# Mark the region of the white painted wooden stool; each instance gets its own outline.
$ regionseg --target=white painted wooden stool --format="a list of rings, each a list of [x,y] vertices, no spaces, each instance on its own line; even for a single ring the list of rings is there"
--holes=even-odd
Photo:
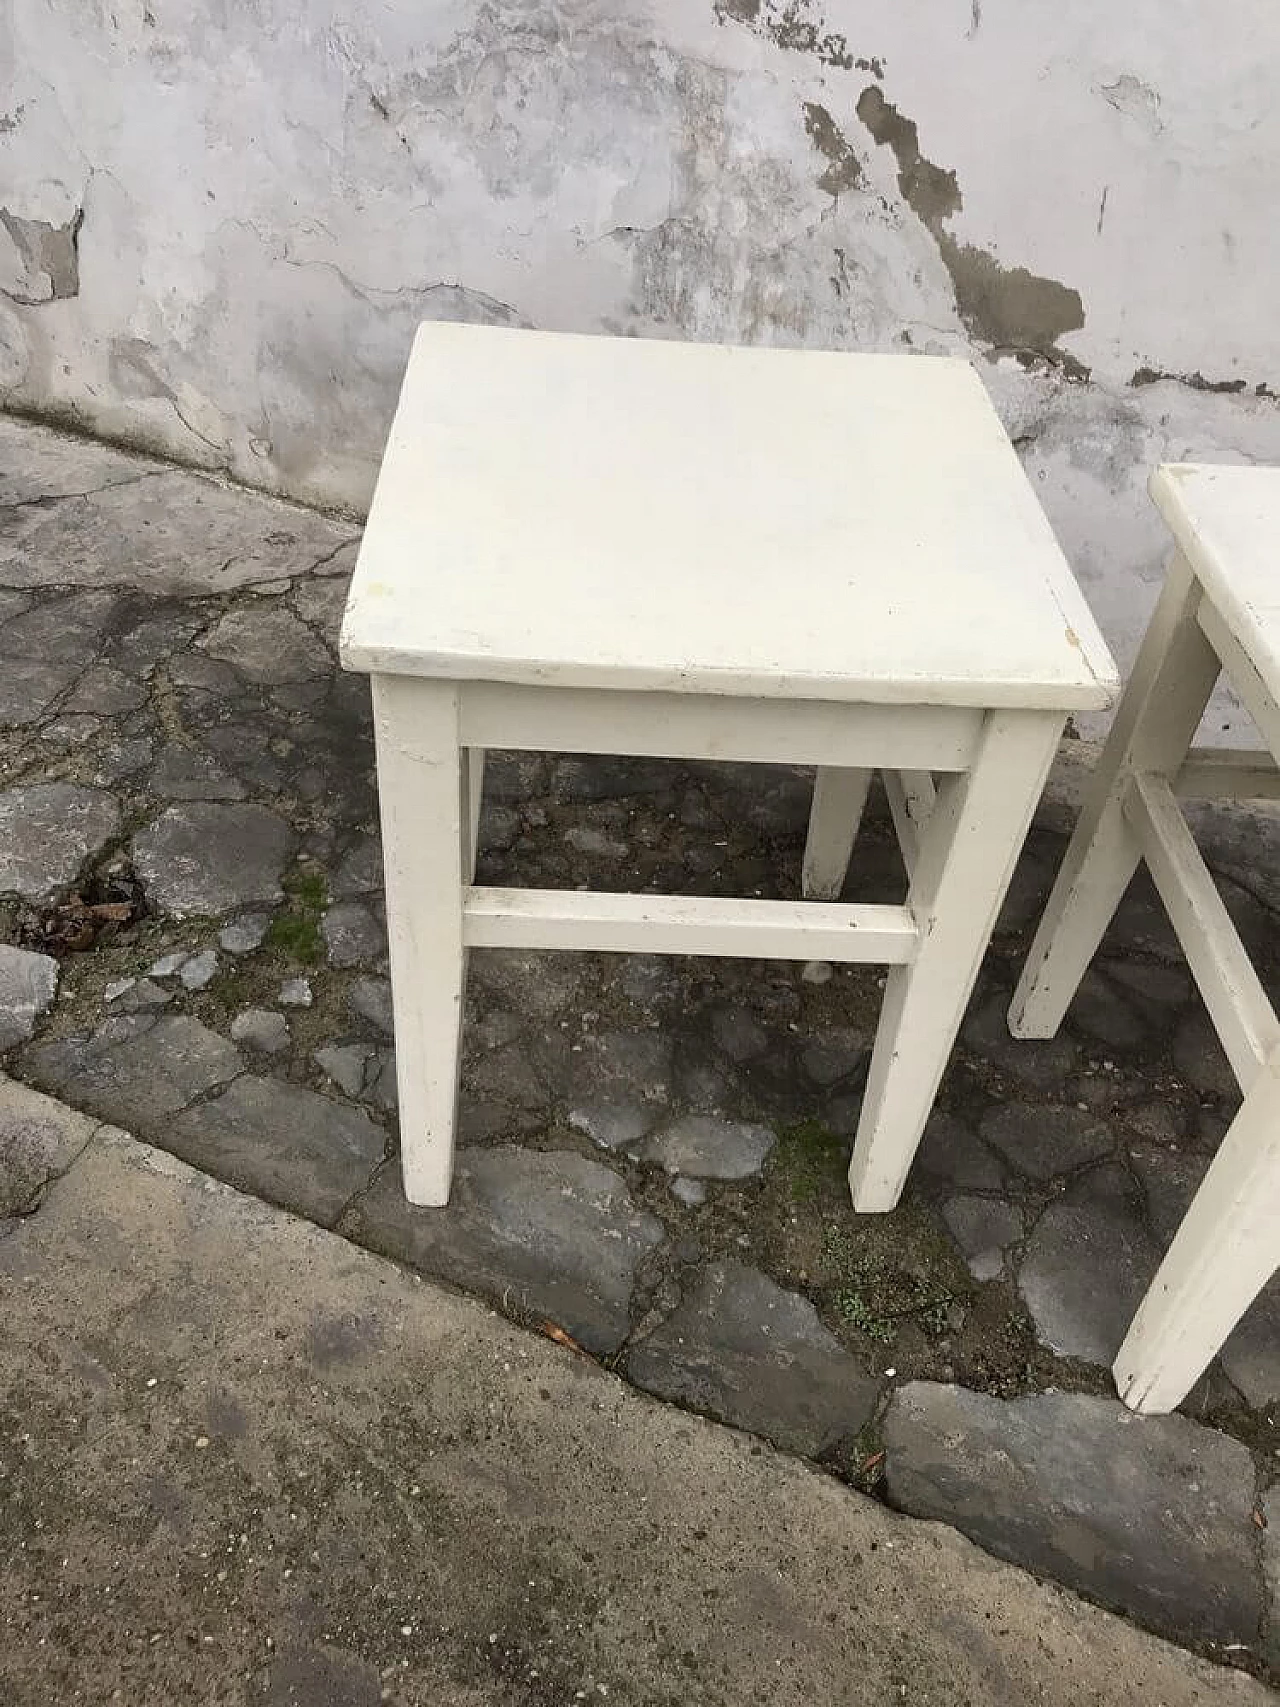
[[[444,1204],[450,1188],[466,952],[494,946],[884,962],[891,969],[849,1178],[859,1210],[889,1210],[898,1199],[1067,712],[1113,699],[1113,666],[976,373],[957,360],[714,347],[427,324],[415,341],[342,626],[344,665],[373,674],[405,1189],[412,1203]],[[488,747],[819,765],[806,871],[810,894],[838,896],[870,767],[890,771],[914,869],[906,906],[498,889],[472,885],[484,750]]]
[[[1012,1003],[1009,1025],[1017,1037],[1048,1037],[1056,1031],[1141,858],[1147,862],[1245,1098],[1131,1326],[1113,1367],[1119,1393],[1138,1412],[1166,1413],[1181,1401],[1280,1262],[1280,1025],[1186,824],[1175,796],[1240,799],[1280,796],[1280,543],[1280,470],[1176,464],[1157,468],[1148,488],[1176,540],[1177,550]],[[1220,672],[1225,672],[1272,753],[1196,750],[1190,745]]]

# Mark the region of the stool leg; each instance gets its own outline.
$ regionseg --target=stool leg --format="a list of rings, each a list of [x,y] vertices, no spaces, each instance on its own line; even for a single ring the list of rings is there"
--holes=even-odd
[[[903,860],[909,878],[914,874],[921,838],[936,801],[936,789],[932,775],[927,771],[884,772],[883,782]]]
[[[944,778],[922,836],[908,900],[920,933],[914,961],[890,969],[849,1175],[854,1207],[860,1212],[886,1212],[896,1206],[944,1070],[996,918],[1065,722],[1059,713],[989,713],[973,770]]]
[[[451,1185],[465,970],[463,939],[463,885],[469,876],[470,804],[468,779],[459,744],[457,688],[451,683],[377,674],[372,679],[394,1018],[404,1194],[412,1204],[444,1205]]]
[[[1170,1411],[1182,1400],[1280,1263],[1280,1051],[1275,1052],[1255,1079],[1134,1318],[1113,1367],[1119,1394],[1132,1409],[1153,1415]]]
[[[1080,814],[1010,1007],[1009,1026],[1015,1037],[1042,1038],[1055,1034],[1139,862],[1138,843],[1123,813],[1130,775],[1141,769],[1173,776],[1185,757],[1221,667],[1196,618],[1201,592],[1189,567],[1180,554],[1173,561]]]
[[[835,900],[840,897],[863,812],[872,776],[870,769],[819,767],[816,778],[802,871],[802,894],[806,899]]]

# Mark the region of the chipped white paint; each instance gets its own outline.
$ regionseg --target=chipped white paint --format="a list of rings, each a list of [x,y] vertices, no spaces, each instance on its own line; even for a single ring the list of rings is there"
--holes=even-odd
[[[174,0],[5,0],[0,18],[0,402],[56,414],[298,497],[364,506],[415,323],[433,317],[671,337],[973,355],[1110,639],[1126,662],[1158,589],[1162,538],[1142,488],[1158,459],[1279,460],[1280,387],[1280,326],[1264,283],[1280,274],[1273,163],[1280,154],[1280,14],[1265,0],[1175,15],[1154,1],[973,7],[969,0],[696,0],[572,0],[532,7],[509,0],[268,0],[189,7]]]

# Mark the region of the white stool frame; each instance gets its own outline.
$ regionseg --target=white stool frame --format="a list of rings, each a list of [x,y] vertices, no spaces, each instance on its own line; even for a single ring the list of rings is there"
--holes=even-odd
[[[1062,712],[917,705],[899,706],[525,686],[376,673],[372,677],[387,895],[405,1191],[410,1202],[440,1206],[450,1194],[466,959],[472,948],[505,947],[742,956],[885,964],[890,969],[849,1176],[854,1205],[859,1211],[888,1211],[899,1198],[1065,720]],[[804,867],[806,900],[775,901],[487,888],[472,883],[485,749],[503,748],[817,765],[819,771]],[[837,902],[872,768],[883,769],[911,878],[906,905],[848,905]]]
[[[1009,1026],[1016,1037],[1043,1038],[1055,1034],[1140,859],[1148,866],[1243,1093],[1242,1104],[1129,1329],[1113,1366],[1118,1390],[1129,1407],[1144,1413],[1167,1413],[1181,1401],[1274,1271],[1280,1258],[1280,1024],[1181,813],[1176,796],[1231,799],[1280,798],[1280,771],[1264,752],[1192,751],[1191,742],[1219,675],[1225,671],[1273,753],[1280,752],[1280,706],[1230,630],[1182,551],[1175,555],[1013,999]]]

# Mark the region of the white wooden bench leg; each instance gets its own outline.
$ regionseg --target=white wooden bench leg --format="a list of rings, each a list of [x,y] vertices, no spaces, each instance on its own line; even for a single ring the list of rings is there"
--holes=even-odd
[[[1174,778],[1185,757],[1219,673],[1220,663],[1196,621],[1201,591],[1181,554],[1175,556],[1141,647],[1017,987],[1008,1016],[1012,1034],[1028,1039],[1054,1036],[1139,862],[1139,844],[1124,815],[1124,800],[1134,771],[1155,771]]]
[[[921,936],[913,962],[890,969],[849,1176],[854,1208],[860,1212],[884,1212],[896,1205],[929,1114],[998,912],[1056,749],[1064,718],[1058,713],[1004,712],[989,714],[972,771],[944,778],[922,837],[908,901]]]
[[[841,894],[861,820],[872,776],[871,769],[831,767],[820,767],[817,772],[802,870],[802,893],[805,898],[819,900],[837,900]]]
[[[468,837],[465,861],[465,869],[470,880],[474,882],[478,853],[478,839],[482,803],[485,762],[485,753],[483,749],[472,748],[464,750],[463,758],[468,796]]]
[[[448,682],[375,674],[372,681],[394,1015],[402,1165],[405,1195],[412,1204],[444,1205],[451,1185],[465,973],[463,938],[463,886],[469,860],[471,797],[459,739],[457,688]]]
[[[1133,1321],[1113,1367],[1118,1391],[1130,1408],[1153,1415],[1170,1411],[1183,1399],[1277,1267],[1280,1256],[1280,1050],[1276,1050],[1254,1080]]]
[[[884,773],[883,782],[904,864],[909,878],[913,875],[923,834],[936,802],[936,788],[931,773],[924,771],[889,771]]]

